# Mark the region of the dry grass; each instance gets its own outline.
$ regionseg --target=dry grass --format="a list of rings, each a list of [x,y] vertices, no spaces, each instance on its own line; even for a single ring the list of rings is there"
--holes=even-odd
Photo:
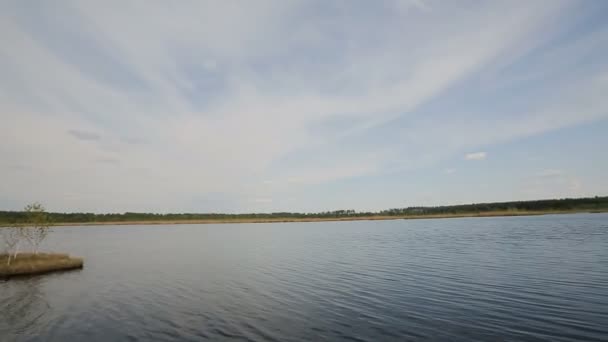
[[[38,274],[56,271],[78,269],[83,267],[83,259],[70,257],[68,254],[50,254],[42,253],[36,254],[28,253],[18,254],[16,259],[11,259],[10,265],[7,265],[7,254],[0,255],[0,277],[8,277],[12,276]]]

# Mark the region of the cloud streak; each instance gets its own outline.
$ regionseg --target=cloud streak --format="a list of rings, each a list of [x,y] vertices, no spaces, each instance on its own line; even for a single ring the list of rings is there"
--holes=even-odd
[[[170,7],[159,2],[94,4],[68,0],[58,5],[3,4],[0,10],[0,50],[0,109],[0,156],[10,164],[27,165],[35,171],[28,174],[0,168],[0,176],[12,180],[1,189],[16,206],[32,197],[66,210],[218,210],[210,199],[202,206],[192,198],[209,193],[225,206],[238,211],[257,208],[249,198],[273,198],[270,209],[318,209],[341,206],[340,199],[331,199],[320,189],[316,203],[286,201],[318,187],[327,187],[358,178],[363,184],[373,178],[434,167],[444,161],[472,151],[607,118],[608,106],[601,100],[608,87],[601,75],[608,75],[605,63],[576,63],[591,55],[600,55],[605,35],[601,29],[555,46],[545,46],[559,37],[564,21],[584,20],[570,17],[576,3],[555,1],[509,4],[479,2],[475,7],[434,1],[389,2],[386,9],[370,3],[350,4],[320,1],[186,2]],[[40,178],[51,180],[38,188],[23,192],[23,186]],[[540,86],[533,80],[557,76],[564,81]],[[486,151],[465,154],[465,160],[484,160]],[[375,201],[362,198],[358,206],[364,209]],[[62,193],[82,194],[79,202]],[[581,67],[558,68],[561,62]],[[35,135],[35,141],[24,136],[23,131]],[[100,178],[98,165],[106,166]],[[281,208],[283,202],[297,207]],[[520,90],[508,89],[515,83]]]
[[[465,160],[482,160],[486,158],[487,157],[487,153],[485,152],[474,152],[472,153],[467,153],[464,157]]]

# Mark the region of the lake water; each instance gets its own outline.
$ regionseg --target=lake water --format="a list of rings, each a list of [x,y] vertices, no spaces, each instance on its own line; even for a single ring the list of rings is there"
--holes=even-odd
[[[408,340],[497,341],[608,341],[608,214],[579,214],[526,217],[303,223],[96,227],[57,228],[45,246],[47,250],[68,252],[85,258],[85,268],[80,271],[0,281],[0,341],[114,341],[156,340],[313,341],[404,341]]]

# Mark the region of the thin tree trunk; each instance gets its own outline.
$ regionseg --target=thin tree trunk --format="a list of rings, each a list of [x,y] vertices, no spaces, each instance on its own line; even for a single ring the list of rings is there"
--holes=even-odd
[[[13,259],[16,259],[18,254],[19,248],[19,243],[16,244],[18,245],[16,245],[14,254]]]

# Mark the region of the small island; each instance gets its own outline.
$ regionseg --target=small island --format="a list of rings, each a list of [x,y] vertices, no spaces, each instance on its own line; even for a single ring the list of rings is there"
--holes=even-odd
[[[32,275],[60,271],[64,271],[83,268],[83,259],[71,257],[67,254],[63,254],[53,253],[54,254],[44,253],[35,254],[31,253],[21,253],[8,264],[8,255],[0,255],[0,278],[6,278],[15,276]]]
[[[46,238],[51,230],[52,223],[43,206],[38,203],[34,203],[25,207],[24,212],[24,219],[10,227],[0,228],[0,236],[4,243],[5,252],[0,252],[0,278],[8,278],[16,276],[36,275],[39,274],[60,271],[64,271],[83,268],[83,259],[79,258],[71,257],[67,254],[61,253],[39,253],[39,247]],[[20,253],[20,248],[24,248],[31,247],[30,251]]]

